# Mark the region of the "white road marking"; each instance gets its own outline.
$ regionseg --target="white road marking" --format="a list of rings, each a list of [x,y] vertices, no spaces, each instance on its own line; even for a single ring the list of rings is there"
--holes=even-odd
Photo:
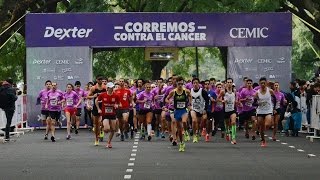
[[[135,145],[138,145],[138,142],[134,142]]]
[[[134,153],[132,154],[130,155],[134,157],[137,155]]]
[[[135,147],[135,149],[139,146],[133,146],[134,149]]]
[[[282,143],[280,144],[286,145],[288,143]]]
[[[298,152],[303,152],[305,151],[301,149],[297,149]]]
[[[127,169],[126,172],[130,172],[129,173],[133,172],[133,169]]]
[[[124,179],[131,179],[131,175],[126,175],[125,174]]]
[[[128,166],[134,166],[134,163],[128,163]]]
[[[132,152],[137,152],[137,149],[132,149]]]
[[[290,148],[295,148],[295,146],[287,146]]]
[[[132,161],[135,161],[135,158],[131,158],[128,160]]]

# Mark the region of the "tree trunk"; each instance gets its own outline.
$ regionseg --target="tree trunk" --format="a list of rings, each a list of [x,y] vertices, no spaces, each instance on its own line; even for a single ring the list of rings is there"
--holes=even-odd
[[[162,69],[166,66],[169,61],[151,61],[152,77],[153,80],[155,80],[159,78],[160,78]]]
[[[228,47],[218,47],[218,48],[220,51],[221,58],[224,69],[225,67],[226,72],[225,76],[227,79],[227,59],[228,51]]]

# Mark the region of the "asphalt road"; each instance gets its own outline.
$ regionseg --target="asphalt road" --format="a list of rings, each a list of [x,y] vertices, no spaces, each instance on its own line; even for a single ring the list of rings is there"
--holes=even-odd
[[[312,143],[303,136],[297,137],[286,137],[280,136],[278,142],[267,141],[267,147],[261,148],[258,140],[254,141],[245,139],[243,132],[238,133],[238,144],[233,145],[217,136],[209,143],[201,142],[194,144],[188,141],[185,152],[178,152],[178,147],[172,147],[169,141],[155,138],[150,142],[146,141],[130,140],[121,143],[116,137],[112,149],[105,149],[105,141],[96,148],[93,144],[93,134],[87,130],[81,130],[79,135],[73,135],[70,141],[65,140],[65,131],[60,129],[57,133],[57,143],[43,140],[44,131],[38,130],[33,132],[29,132],[12,142],[0,144],[0,180],[5,179],[11,180],[18,179],[42,180],[59,179],[74,180],[72,179],[117,180],[125,179],[148,180],[156,179],[167,180],[189,180],[197,179],[201,180],[224,179],[251,179],[255,180],[264,179],[294,179],[319,178],[320,156],[320,140],[316,140]],[[313,153],[314,157],[307,156]]]

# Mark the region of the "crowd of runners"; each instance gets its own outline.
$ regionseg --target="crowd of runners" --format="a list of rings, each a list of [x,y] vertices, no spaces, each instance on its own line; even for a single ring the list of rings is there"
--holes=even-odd
[[[286,122],[285,112],[298,113],[304,112],[308,115],[307,110],[310,109],[309,98],[310,83],[305,81],[292,82],[289,93],[282,92],[278,82],[270,82],[265,77],[256,82],[248,78],[244,78],[244,84],[237,89],[231,77],[224,81],[216,81],[213,77],[209,80],[200,81],[197,77],[193,77],[191,81],[186,81],[181,77],[174,75],[166,80],[160,78],[155,81],[146,81],[142,79],[137,79],[132,83],[122,78],[115,80],[98,75],[95,82],[88,82],[83,90],[79,81],[72,84],[67,84],[64,90],[59,90],[57,82],[46,81],[44,89],[39,92],[38,101],[41,106],[42,119],[46,122],[46,130],[44,138],[46,141],[51,132],[51,141],[55,142],[55,131],[56,125],[61,126],[60,117],[63,110],[67,121],[67,132],[66,139],[70,141],[72,131],[79,133],[80,120],[82,112],[84,112],[85,122],[85,127],[94,130],[94,145],[98,146],[107,132],[108,134],[106,148],[112,148],[112,140],[114,135],[119,136],[121,141],[134,137],[135,132],[140,131],[140,139],[150,141],[154,138],[168,139],[175,146],[179,145],[179,152],[185,151],[186,141],[197,143],[202,139],[206,142],[212,141],[212,137],[219,131],[219,136],[232,144],[237,144],[237,129],[245,130],[245,137],[254,141],[259,138],[262,147],[266,146],[265,131],[273,127],[272,140],[275,142],[279,126],[288,136],[290,123]],[[301,122],[303,118],[299,115],[292,119],[293,124],[290,132],[294,136],[298,136],[298,132],[301,128]],[[320,85],[315,82],[311,92],[319,93]],[[300,98],[298,102],[295,97]]]

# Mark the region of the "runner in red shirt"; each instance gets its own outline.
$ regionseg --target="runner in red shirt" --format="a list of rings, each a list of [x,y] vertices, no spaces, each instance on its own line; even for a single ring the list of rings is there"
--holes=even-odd
[[[121,141],[124,141],[124,136],[127,140],[128,138],[129,125],[128,122],[130,109],[129,111],[130,105],[131,103],[132,105],[132,98],[131,91],[127,88],[124,87],[125,82],[123,78],[122,78],[120,79],[119,80],[119,85],[120,85],[119,89],[115,90],[115,94],[119,97],[120,101],[119,108],[117,111],[117,117],[119,120],[119,126],[121,133]]]
[[[112,82],[108,82],[110,83],[107,83],[107,92],[105,92],[99,95],[95,102],[98,109],[99,114],[102,116],[103,125],[104,129],[103,129],[105,133],[106,133],[110,132],[106,147],[108,148],[112,148],[111,141],[113,137],[114,133],[116,129],[116,120],[117,122],[116,115],[116,109],[118,108],[119,102],[120,104],[119,98],[113,91],[114,84]],[[99,106],[99,101],[101,101],[101,109]]]

